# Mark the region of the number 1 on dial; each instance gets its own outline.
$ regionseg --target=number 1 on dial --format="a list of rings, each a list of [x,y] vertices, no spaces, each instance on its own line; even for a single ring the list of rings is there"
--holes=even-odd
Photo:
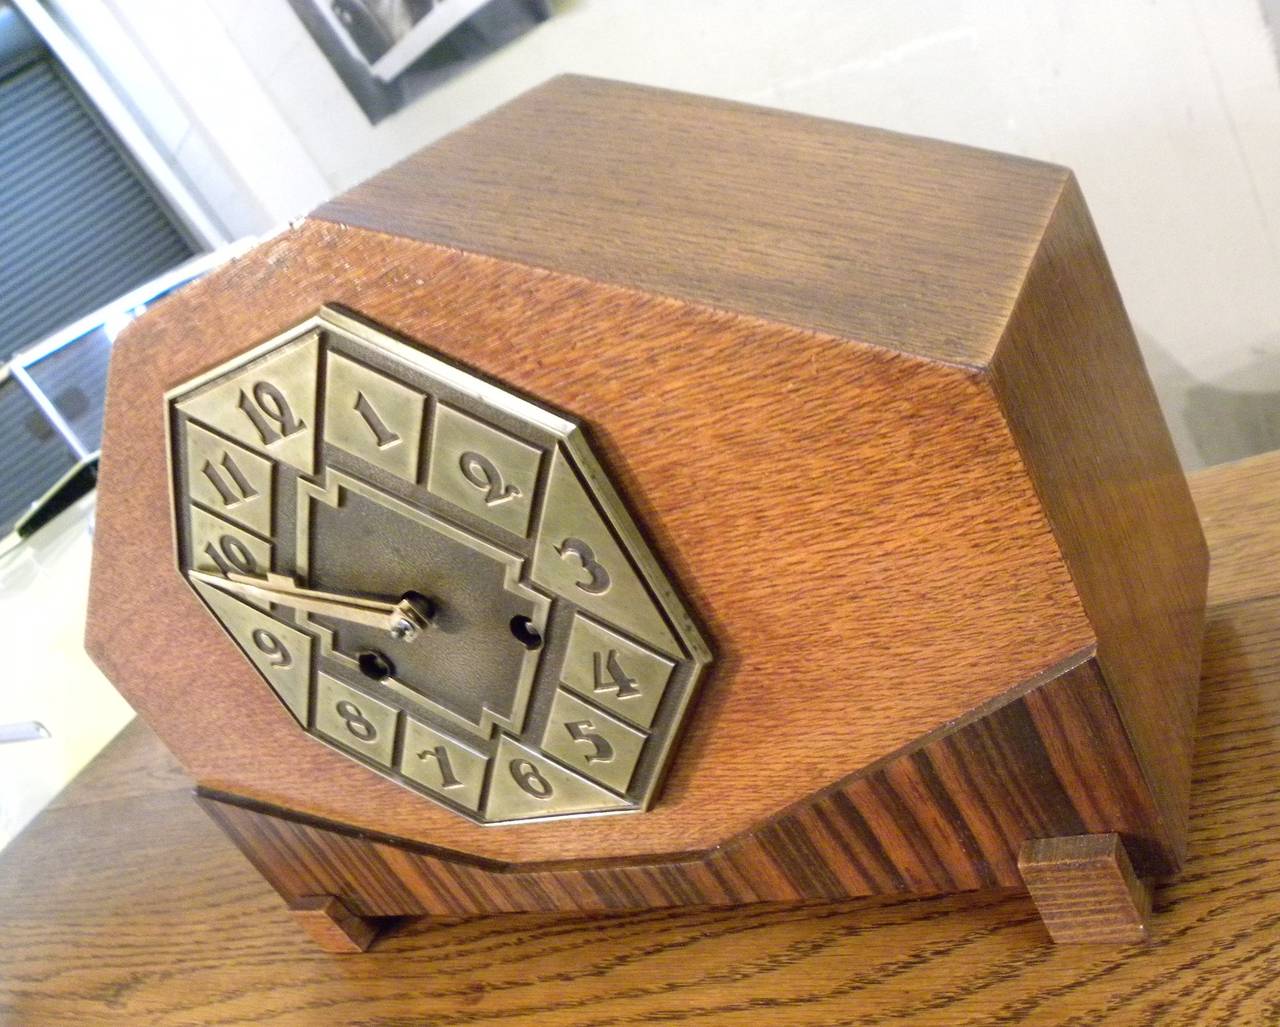
[[[362,391],[357,393],[357,397],[354,408],[360,415],[373,434],[378,449],[384,449],[401,441],[401,437],[389,428],[375,410]]]

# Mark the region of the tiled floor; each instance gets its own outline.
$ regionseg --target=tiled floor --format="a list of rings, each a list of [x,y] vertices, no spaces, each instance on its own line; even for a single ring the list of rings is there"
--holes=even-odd
[[[49,730],[50,737],[38,740],[0,744],[0,849],[6,845],[134,715],[131,709],[91,662],[82,648],[90,562],[93,500],[90,496],[65,513],[32,540],[0,561],[0,652],[4,653],[0,692],[0,725],[37,720]]]

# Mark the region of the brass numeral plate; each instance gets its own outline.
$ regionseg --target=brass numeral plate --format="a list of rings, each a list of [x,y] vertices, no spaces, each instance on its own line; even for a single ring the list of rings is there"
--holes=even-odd
[[[338,752],[474,822],[492,824],[643,810],[653,802],[709,652],[677,593],[594,457],[577,423],[348,315],[326,311],[167,395],[178,563],[199,596],[287,712],[280,730],[302,730]]]

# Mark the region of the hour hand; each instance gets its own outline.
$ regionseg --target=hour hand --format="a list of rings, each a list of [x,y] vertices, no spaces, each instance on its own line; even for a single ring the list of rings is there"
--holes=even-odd
[[[192,570],[188,575],[193,579],[246,598],[284,605],[300,610],[384,630],[397,639],[410,641],[422,629],[429,626],[432,613],[430,604],[420,596],[407,595],[395,603],[356,595],[326,592],[302,588],[288,575],[268,574],[264,579],[233,573],[225,576]]]

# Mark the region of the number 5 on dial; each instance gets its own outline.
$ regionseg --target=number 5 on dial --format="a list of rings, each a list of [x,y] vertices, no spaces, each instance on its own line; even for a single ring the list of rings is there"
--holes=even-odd
[[[581,773],[606,786],[621,792],[628,787],[647,736],[601,710],[594,708],[571,693],[561,690],[555,696],[542,742],[543,750]]]

